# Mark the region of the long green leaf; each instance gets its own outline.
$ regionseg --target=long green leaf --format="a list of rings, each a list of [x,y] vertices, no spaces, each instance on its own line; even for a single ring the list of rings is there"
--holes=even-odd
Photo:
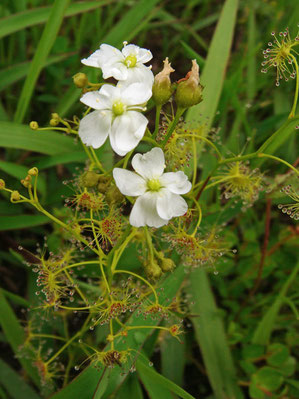
[[[17,109],[14,118],[15,122],[22,122],[24,118],[33,94],[34,88],[39,75],[45,64],[46,60],[53,45],[63,20],[65,12],[70,0],[55,0],[54,4],[51,10],[49,17],[40,39],[26,79],[17,105]]]
[[[33,9],[9,16],[0,20],[0,38],[4,37],[20,30],[39,24],[45,23],[48,19],[51,12],[51,7],[42,7]],[[97,1],[89,1],[74,3],[70,5],[67,9],[65,13],[65,17],[70,17],[82,13],[87,12],[110,3],[112,1],[103,1],[99,0]]]
[[[4,69],[0,70],[0,91],[8,87],[18,81],[22,79],[27,75],[30,68],[30,62],[25,62],[23,63],[17,64]],[[61,61],[69,57],[73,53],[64,53],[66,54],[61,54],[49,57],[44,66],[48,66]]]
[[[73,152],[78,150],[80,147],[75,144],[73,138],[51,131],[34,131],[29,128],[29,126],[19,124],[11,122],[0,122],[0,146],[3,147],[20,149],[38,152],[43,154],[54,155]]]
[[[193,304],[191,304],[191,312],[200,315],[192,319],[196,335],[207,371],[209,379],[215,395],[216,399],[233,398],[242,398],[242,394],[236,383],[236,374],[234,368],[232,359],[226,337],[223,324],[212,293],[207,275],[204,270],[197,269],[193,271],[190,280],[190,290],[193,300]]]
[[[186,119],[194,121],[204,121],[210,128],[217,109],[218,103],[221,93],[232,42],[238,4],[238,0],[226,0],[224,5],[214,34],[209,49],[203,72],[201,76],[201,82],[204,86],[203,95],[203,101],[199,104],[193,107],[188,110]]]
[[[169,392],[172,392],[178,395],[184,399],[195,399],[195,398],[173,382],[163,376],[147,365],[139,358],[137,361],[137,370],[142,380],[149,389],[151,385],[157,388],[161,393],[161,397],[166,397],[162,395],[163,389]],[[169,397],[172,398],[171,394]],[[155,397],[152,398],[155,399]]]
[[[15,354],[17,354],[21,345],[24,344],[25,338],[25,334],[8,302],[6,300],[4,295],[0,288],[0,323],[7,340],[12,348]],[[37,370],[33,367],[31,361],[23,357],[17,358],[21,364],[36,385],[39,385],[39,378],[37,374]]]
[[[25,228],[37,226],[49,223],[49,219],[46,216],[42,215],[24,215],[1,216],[0,217],[0,231],[12,230]]]
[[[24,381],[20,376],[3,361],[0,358],[0,382],[1,384],[11,396],[14,399],[40,399],[40,396],[28,385]]]

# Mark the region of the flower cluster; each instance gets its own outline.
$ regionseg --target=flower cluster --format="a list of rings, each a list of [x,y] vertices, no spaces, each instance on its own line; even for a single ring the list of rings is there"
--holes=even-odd
[[[101,87],[99,91],[93,91],[85,93],[81,98],[82,103],[95,110],[84,117],[81,121],[79,127],[79,135],[83,143],[94,148],[100,148],[109,136],[110,142],[113,149],[118,155],[123,156],[136,147],[144,135],[148,121],[141,112],[146,110],[145,105],[152,95],[152,86],[154,78],[150,68],[143,64],[151,60],[152,56],[150,51],[131,44],[129,45],[125,42],[122,51],[106,44],[102,44],[99,50],[95,51],[89,58],[81,60],[83,64],[94,67],[101,68],[104,79],[112,77],[118,81],[117,85],[105,84]]]

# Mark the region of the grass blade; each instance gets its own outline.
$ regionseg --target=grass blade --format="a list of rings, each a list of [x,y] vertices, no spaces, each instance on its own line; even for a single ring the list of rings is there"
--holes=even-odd
[[[20,346],[24,343],[25,339],[25,335],[24,331],[21,326],[8,302],[6,300],[4,295],[0,289],[0,323],[3,331],[6,338],[13,350],[15,354],[17,354]],[[39,378],[36,370],[32,365],[30,361],[24,358],[20,357],[18,360],[36,385],[39,385]]]
[[[25,215],[18,215],[2,216],[0,217],[1,221],[0,227],[0,231],[4,231],[11,230],[20,229],[37,226],[44,224],[49,223],[49,218],[43,215],[37,215],[27,214],[29,215],[23,214]]]
[[[2,386],[3,386],[13,399],[40,399],[40,396],[28,385],[24,381],[20,376],[3,361],[0,358],[0,381]]]
[[[9,16],[0,20],[0,38],[1,38],[16,32],[29,27],[40,24],[45,23],[48,19],[51,12],[51,7],[42,7],[38,8],[29,10]],[[87,1],[85,2],[80,2],[71,4],[67,9],[65,13],[65,17],[70,17],[82,13],[90,11],[110,3],[112,1]]]
[[[16,112],[14,118],[15,122],[22,122],[24,118],[30,102],[34,89],[37,80],[41,71],[44,66],[49,53],[53,45],[61,25],[65,12],[70,0],[56,0],[52,8],[52,9],[38,45],[33,59],[31,63],[27,77],[23,86],[21,94],[18,103]]]
[[[0,91],[1,91],[20,80],[25,77],[28,73],[30,68],[30,62],[25,62],[23,63],[17,64],[4,69],[0,70]],[[61,61],[69,57],[72,53],[63,54],[57,55],[51,57],[46,61],[45,66],[48,66]]]

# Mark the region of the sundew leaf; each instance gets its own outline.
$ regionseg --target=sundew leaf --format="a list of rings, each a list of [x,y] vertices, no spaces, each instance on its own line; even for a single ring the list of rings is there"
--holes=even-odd
[[[96,370],[93,366],[89,366],[76,378],[67,386],[51,397],[51,399],[72,399],[75,397],[80,397],[80,399],[90,399],[95,392],[98,383],[103,373]],[[133,331],[129,333],[124,345],[122,338],[115,342],[115,347],[119,350],[124,350],[128,348],[131,348],[139,351],[145,341],[152,332],[151,328],[139,330],[138,335]],[[178,267],[174,272],[165,279],[161,285],[165,293],[165,298],[172,298],[178,290],[184,278],[184,272],[183,267]],[[109,370],[109,381],[108,386],[102,399],[107,399],[123,382],[127,376],[122,373],[119,367]],[[134,313],[126,324],[131,326],[144,325],[144,320]],[[149,327],[159,324],[160,320],[147,319],[147,324]],[[165,299],[160,301],[163,306]]]
[[[157,398],[161,392],[161,397],[166,398],[173,398],[172,394],[164,396],[163,391],[171,393],[172,392],[176,394],[180,397],[184,399],[195,399],[195,398],[173,382],[157,372],[152,368],[145,364],[144,361],[140,357],[137,361],[137,369],[139,376],[140,374],[141,379],[144,384],[150,395],[153,399]],[[153,397],[151,395],[151,389],[155,388]]]
[[[17,108],[14,117],[14,122],[22,122],[28,109],[35,85],[39,75],[45,64],[47,58],[55,41],[57,35],[63,20],[66,9],[68,7],[70,0],[55,0],[48,19],[40,39],[32,61],[18,101]]]
[[[25,333],[15,315],[12,308],[7,301],[4,294],[0,288],[0,323],[5,336],[15,354],[17,355],[20,347],[25,341]],[[32,365],[31,361],[23,357],[19,357],[18,360],[21,364],[26,372],[31,378],[33,382],[37,385],[39,385],[39,378],[36,369]]]
[[[40,396],[28,385],[25,382],[21,377],[2,360],[0,358],[0,383],[6,390],[13,399],[40,399]]]
[[[80,147],[75,144],[73,138],[51,131],[34,131],[29,128],[29,126],[23,125],[17,123],[2,121],[0,124],[0,147],[13,148],[27,150],[49,155],[54,155],[73,152],[78,150]]]
[[[0,38],[1,38],[28,27],[44,23],[48,20],[51,12],[51,7],[40,7],[33,9],[24,11],[1,19],[0,22]],[[71,4],[67,9],[65,13],[65,17],[70,17],[82,13],[87,12],[110,3],[112,1],[103,1],[99,0],[97,1],[91,1],[79,2]]]
[[[203,94],[203,101],[199,104],[190,108],[187,113],[186,118],[187,121],[203,121],[209,128],[213,121],[217,108],[223,85],[224,79],[232,42],[238,6],[238,0],[226,0],[224,5],[214,34],[211,42],[203,71],[201,75],[201,83],[204,87]]]

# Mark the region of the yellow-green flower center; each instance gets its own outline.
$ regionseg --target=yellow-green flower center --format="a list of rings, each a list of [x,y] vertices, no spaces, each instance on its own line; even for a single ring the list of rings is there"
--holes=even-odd
[[[118,101],[114,102],[114,103],[112,107],[113,114],[116,116],[122,115],[125,111],[125,107],[123,103],[119,101]]]
[[[136,63],[137,63],[137,59],[135,55],[130,55],[126,57],[124,62],[127,67],[130,68],[135,67]]]
[[[155,192],[159,191],[162,186],[159,180],[157,179],[151,179],[147,181],[147,187],[149,191],[151,191]]]

